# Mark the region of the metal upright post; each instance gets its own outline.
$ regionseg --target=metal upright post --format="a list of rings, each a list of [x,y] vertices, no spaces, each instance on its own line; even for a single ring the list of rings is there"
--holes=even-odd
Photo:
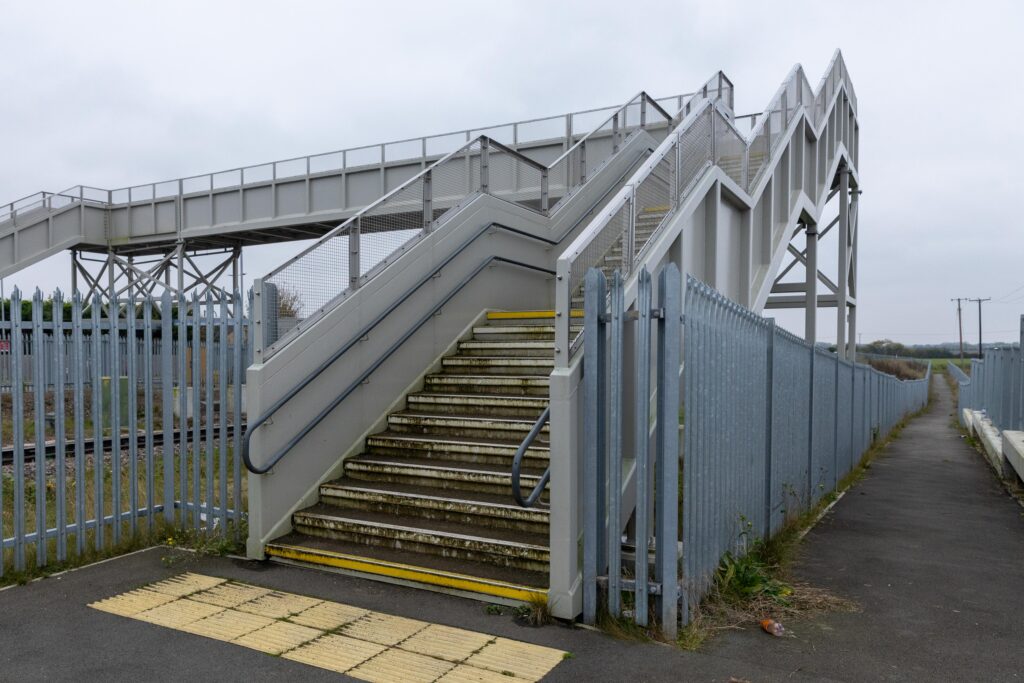
[[[423,229],[426,233],[430,230],[433,219],[433,205],[432,201],[433,197],[432,186],[432,171],[429,170],[424,173],[423,178],[422,194],[423,200]]]
[[[355,289],[359,288],[360,264],[361,216],[357,216],[349,229],[348,241],[349,253],[348,267],[349,285],[350,289]]]
[[[622,422],[623,408],[622,392],[623,372],[623,338],[624,300],[622,275],[620,271],[615,271],[612,278],[610,301],[609,359],[608,424],[608,487],[609,491],[608,512],[608,610],[610,615],[617,618],[620,614],[621,596],[621,543],[622,446],[623,442]]]
[[[639,272],[637,283],[635,349],[635,394],[634,445],[636,496],[635,517],[635,623],[645,627],[648,622],[648,589],[649,511],[650,482],[649,478],[650,372],[651,279],[649,273],[644,269]]]
[[[805,281],[805,339],[812,347],[816,341],[817,278],[817,243],[818,239],[817,226],[811,223],[805,224],[806,246]]]
[[[480,155],[480,191],[484,193],[489,192],[489,157],[490,151],[489,139],[486,137],[480,137],[481,148]]]
[[[583,498],[583,618],[585,623],[592,624],[596,622],[597,608],[597,576],[605,564],[601,551],[603,533],[605,488],[603,484],[605,449],[603,409],[606,395],[604,362],[605,342],[601,318],[605,307],[605,276],[597,269],[589,269],[585,278],[584,313],[584,356],[587,365],[583,378],[584,385],[583,476],[582,484]]]
[[[662,631],[667,638],[674,641],[677,633],[679,587],[678,583],[679,499],[679,381],[681,321],[681,293],[680,272],[675,264],[669,263],[662,270],[659,283],[660,315],[657,325],[658,363],[657,371],[656,462],[657,479],[655,580],[661,584],[661,592],[657,599]]]
[[[845,359],[847,355],[847,340],[846,331],[848,295],[849,269],[849,175],[847,167],[840,168],[839,199],[838,271],[837,290],[837,327],[836,346],[837,354],[840,359]]]

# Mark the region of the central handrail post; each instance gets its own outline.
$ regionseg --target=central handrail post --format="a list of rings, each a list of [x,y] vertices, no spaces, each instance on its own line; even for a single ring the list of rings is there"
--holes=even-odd
[[[361,226],[362,216],[358,216],[350,227],[348,239],[349,255],[348,269],[349,279],[349,286],[353,289],[359,288],[360,266],[360,248]]]

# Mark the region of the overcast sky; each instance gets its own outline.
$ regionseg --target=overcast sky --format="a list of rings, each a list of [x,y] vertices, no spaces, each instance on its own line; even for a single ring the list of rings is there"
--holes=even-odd
[[[1016,339],[1024,300],[1024,230],[1016,203],[1022,199],[1024,6],[1017,2],[679,2],[298,2],[171,2],[0,2],[0,204],[40,190],[58,191],[77,184],[114,188],[359,145],[620,103],[641,88],[658,97],[692,90],[719,68],[735,82],[738,114],[762,110],[792,65],[801,62],[815,87],[835,47],[842,48],[858,94],[861,131],[861,208],[859,326],[864,341],[885,337],[916,343],[956,339],[954,296],[994,297],[985,309],[985,339]],[[64,254],[7,278],[6,289],[69,286],[69,258]],[[246,254],[246,279],[261,275],[281,258],[280,251]],[[964,313],[968,340],[976,340],[977,316],[974,305]],[[835,339],[834,314],[823,318],[819,339]]]

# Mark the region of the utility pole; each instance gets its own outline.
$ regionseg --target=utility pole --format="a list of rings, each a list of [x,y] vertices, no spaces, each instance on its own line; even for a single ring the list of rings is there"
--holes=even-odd
[[[964,299],[959,297],[951,300],[957,302],[957,313],[959,337],[959,352],[961,363],[961,365],[964,359],[963,340],[962,320],[961,301]]]
[[[975,298],[966,300],[978,302],[978,308],[979,347],[978,354],[979,359],[983,357],[982,332],[982,303],[991,300],[991,298]]]

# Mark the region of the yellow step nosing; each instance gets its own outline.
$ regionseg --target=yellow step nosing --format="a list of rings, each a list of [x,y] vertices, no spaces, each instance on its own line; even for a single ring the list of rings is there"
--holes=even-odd
[[[551,310],[527,310],[525,311],[491,311],[487,313],[488,320],[515,320],[555,318],[555,311]],[[581,309],[571,309],[570,316],[574,318],[580,318],[584,316],[584,311]]]
[[[347,554],[286,544],[271,543],[266,546],[266,554],[293,560],[393,578],[427,584],[525,602],[538,597],[546,597],[547,590],[478,577]]]

